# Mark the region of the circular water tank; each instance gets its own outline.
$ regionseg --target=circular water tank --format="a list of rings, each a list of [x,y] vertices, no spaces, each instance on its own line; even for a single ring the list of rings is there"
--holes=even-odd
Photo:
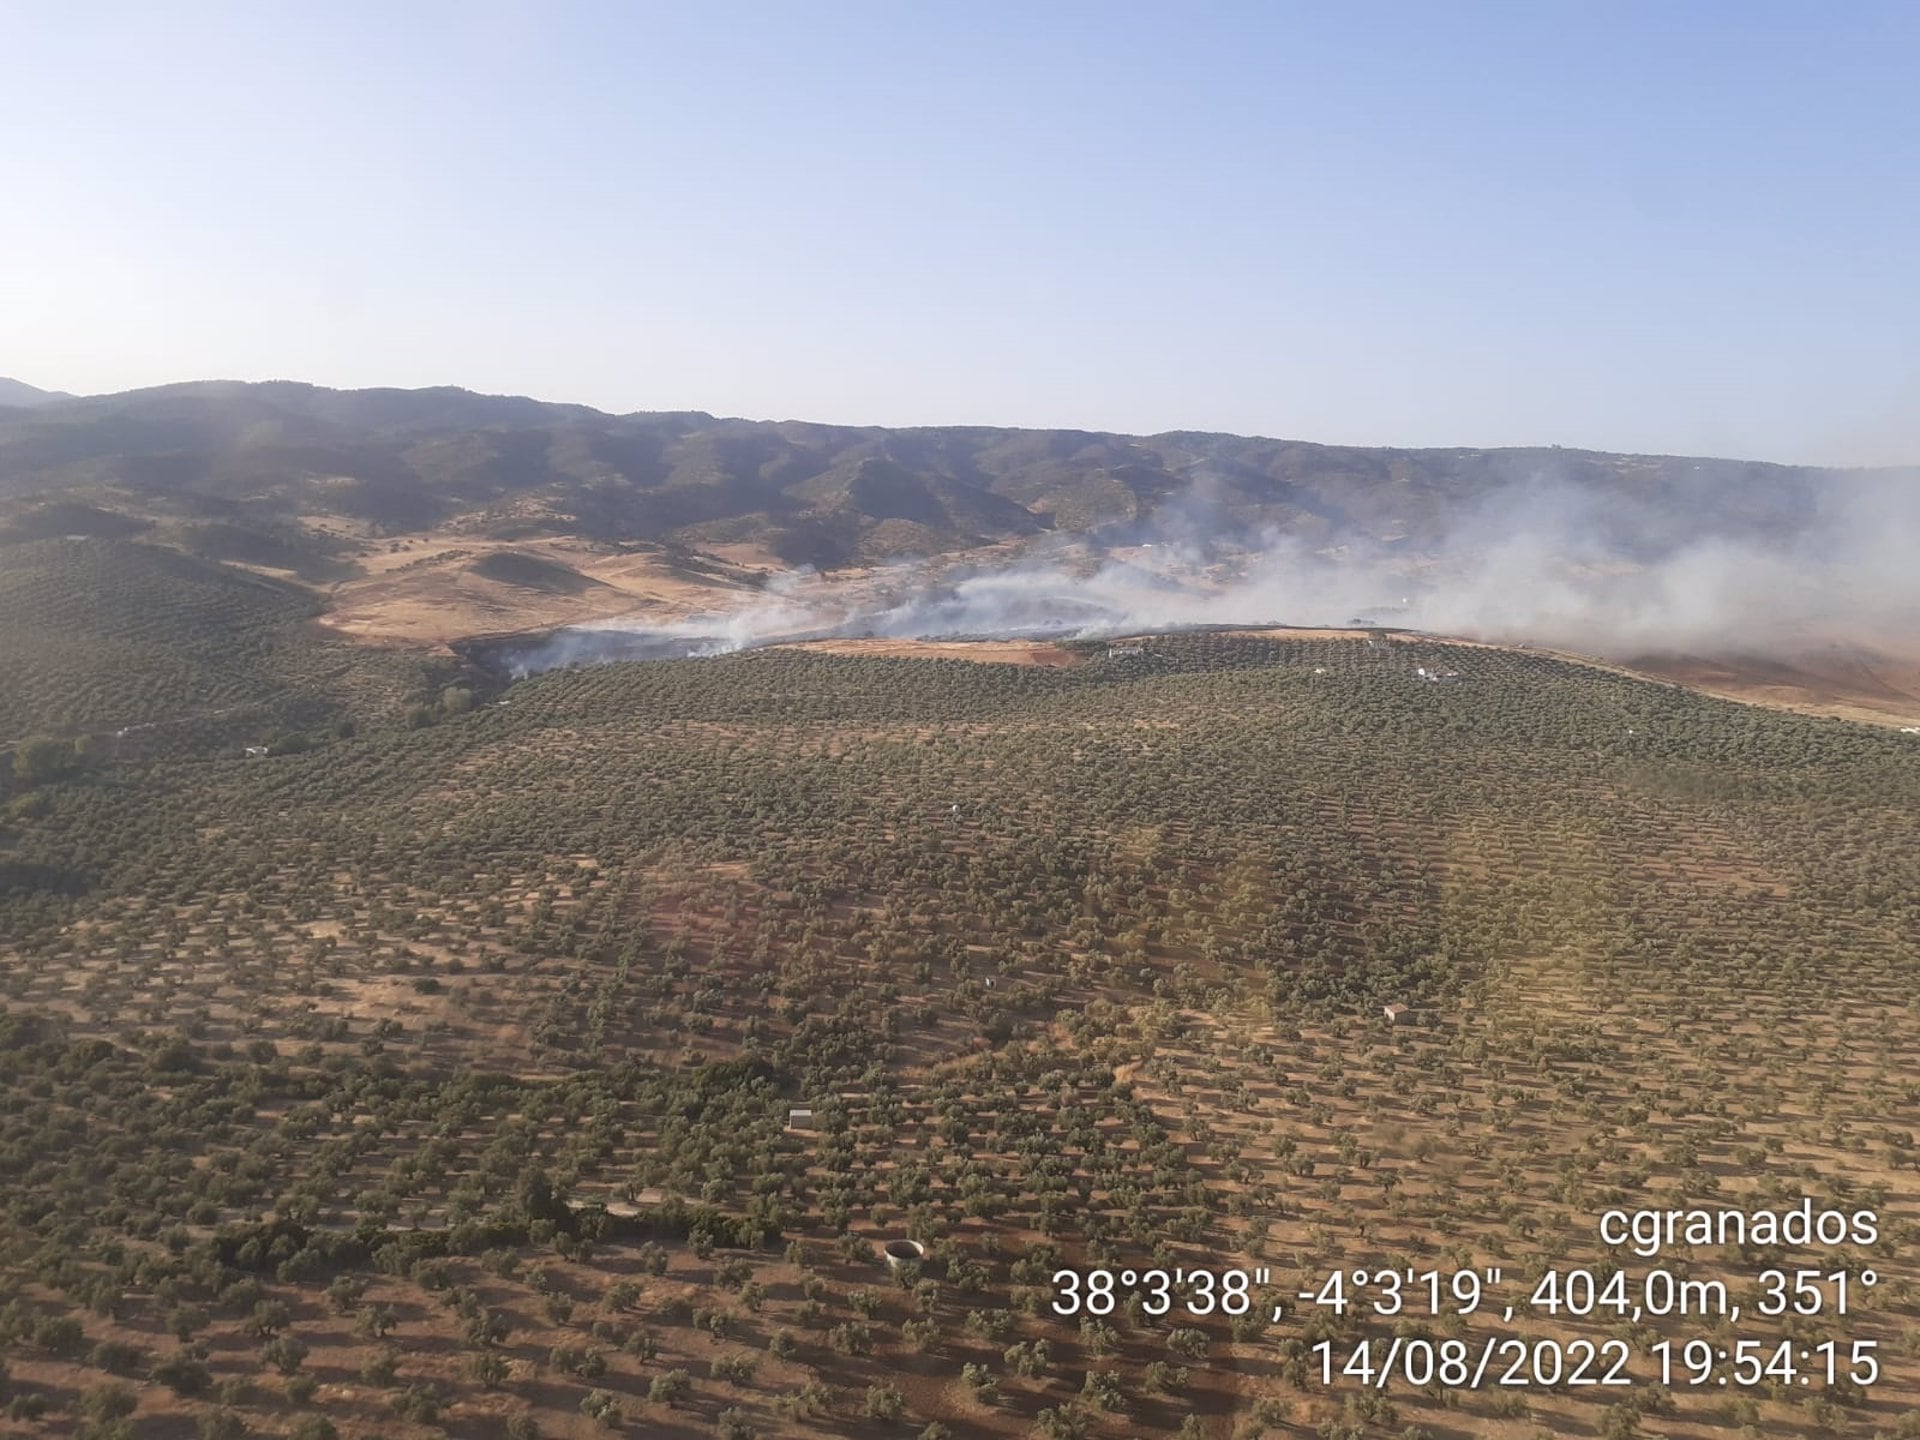
[[[917,1265],[925,1259],[926,1248],[922,1243],[909,1239],[895,1239],[886,1242],[882,1249],[883,1257],[890,1269],[897,1271],[907,1265]]]

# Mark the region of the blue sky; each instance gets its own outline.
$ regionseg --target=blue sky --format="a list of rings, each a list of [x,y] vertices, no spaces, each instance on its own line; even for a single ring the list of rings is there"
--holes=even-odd
[[[1354,444],[1563,444],[1852,463],[1920,460],[1920,87],[1912,80],[1920,7],[1912,4],[695,4],[107,5],[0,1],[7,65],[0,100],[0,375],[86,392],[212,376],[350,385],[448,383],[592,404],[846,422],[1220,429]]]

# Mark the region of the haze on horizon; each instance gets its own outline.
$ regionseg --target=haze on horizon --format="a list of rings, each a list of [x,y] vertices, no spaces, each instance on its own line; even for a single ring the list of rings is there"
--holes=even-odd
[[[825,8],[349,4],[301,14],[228,5],[7,7],[14,78],[0,98],[10,224],[0,230],[0,372],[46,388],[92,393],[197,378],[292,378],[339,386],[454,384],[628,411],[677,409],[845,423],[1219,430],[1357,445],[1564,445],[1838,465],[1920,461],[1920,289],[1910,279],[1920,218],[1910,161],[1920,102],[1906,75],[1920,13],[1897,4],[1348,6],[902,7],[848,3]]]

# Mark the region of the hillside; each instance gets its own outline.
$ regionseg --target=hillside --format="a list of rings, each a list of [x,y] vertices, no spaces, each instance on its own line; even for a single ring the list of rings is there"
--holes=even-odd
[[[0,747],[38,732],[95,737],[127,755],[261,738],[283,729],[318,729],[360,715],[391,714],[427,680],[420,660],[360,653],[315,623],[317,601],[298,585],[139,541],[75,536],[0,544],[0,668],[8,678],[0,693]]]
[[[1217,634],[1055,646],[1010,665],[790,650],[548,673],[430,724],[373,727],[307,754],[100,767],[25,792],[0,836],[0,1315],[14,1434],[79,1434],[88,1414],[132,1412],[139,1434],[382,1437],[962,1437],[1539,1436],[1903,1435],[1915,1426],[1915,1010],[1920,771],[1906,736],[1742,707],[1541,655],[1371,635]],[[1880,1347],[1877,1385],[1660,1386],[1649,1345],[1733,1333],[1715,1318],[1553,1314],[1524,1302],[1545,1271],[1726,1280],[1751,1309],[1765,1265],[1880,1277],[1849,1314],[1794,1327]],[[1498,1335],[1632,1345],[1635,1387],[1372,1385],[1319,1372],[1313,1343],[1484,1342]],[[1596,1239],[1606,1208],[1787,1207],[1801,1198],[1883,1217],[1873,1246],[1681,1247],[1652,1262]],[[1255,1273],[1252,1312],[1058,1314],[1055,1271],[1103,1268]],[[1349,1271],[1468,1273],[1517,1314],[1336,1316],[1293,1298]],[[896,1276],[877,1247],[911,1236],[926,1254]],[[1741,1338],[1782,1333],[1749,1313]]]
[[[1388,450],[1191,433],[1146,436],[979,428],[885,429],[717,419],[700,413],[609,415],[582,407],[450,390],[332,391],[300,384],[193,383],[0,413],[0,499],[12,506],[58,496],[150,516],[325,520],[388,535],[444,528],[503,541],[562,535],[591,540],[764,545],[785,562],[831,566],[1059,533],[1096,532],[1119,543],[1151,519],[1193,533],[1258,527],[1320,543],[1433,544],[1473,514],[1475,505],[1513,485],[1551,480],[1619,507],[1598,538],[1626,555],[1661,551],[1690,536],[1776,534],[1805,520],[1829,487],[1854,483],[1844,474],[1744,462],[1547,450]]]
[[[71,398],[66,392],[47,391],[7,377],[0,376],[0,407],[31,407]]]
[[[859,431],[588,411],[450,392],[337,394],[295,386],[187,386],[0,418],[0,986],[0,1433],[361,1440],[835,1437],[1423,1436],[1890,1434],[1920,1429],[1920,1386],[1895,1365],[1917,1334],[1910,1169],[1920,798],[1912,736],[1731,704],[1542,648],[1450,642],[1348,614],[1343,556],[1368,550],[1390,600],[1464,564],[1453,539],[1546,463],[1594,521],[1571,558],[1595,574],[1653,573],[1696,540],[1759,563],[1847,477],[1636,457],[1339,451],[1230,437]],[[1684,1249],[1659,1262],[1753,1295],[1764,1263],[1886,1278],[1831,1334],[1887,1358],[1880,1383],[1712,1390],[1652,1384],[1650,1346],[1729,1331],[1730,1319],[1551,1313],[1527,1302],[1542,1274],[1670,1275],[1594,1235],[1602,1208],[1788,1204],[1802,1197],[1883,1216],[1884,1238],[1864,1246]],[[1640,1388],[1371,1386],[1316,1374],[1315,1343],[1488,1343],[1516,1331],[1531,1343],[1629,1345]],[[1645,668],[1775,705],[1898,718],[1920,693],[1890,631],[1788,653],[1648,653]],[[1497,1275],[1517,1318],[1319,1314],[1296,1297],[1352,1269]],[[1239,1272],[1248,1311],[1058,1313],[1058,1271]],[[539,670],[546,660],[687,653],[750,646],[719,658]],[[1340,617],[1320,630],[1264,625],[1321,602]],[[1173,635],[1112,628],[1144,612],[1195,628]],[[925,1249],[896,1273],[879,1247],[910,1240]]]

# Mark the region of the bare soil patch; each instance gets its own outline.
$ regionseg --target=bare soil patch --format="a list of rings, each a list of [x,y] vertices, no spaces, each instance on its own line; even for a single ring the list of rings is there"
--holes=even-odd
[[[1062,645],[1021,640],[984,640],[974,641],[924,640],[905,638],[836,638],[802,642],[787,648],[872,658],[943,658],[974,662],[1050,667],[1065,667],[1080,664],[1080,657]]]

